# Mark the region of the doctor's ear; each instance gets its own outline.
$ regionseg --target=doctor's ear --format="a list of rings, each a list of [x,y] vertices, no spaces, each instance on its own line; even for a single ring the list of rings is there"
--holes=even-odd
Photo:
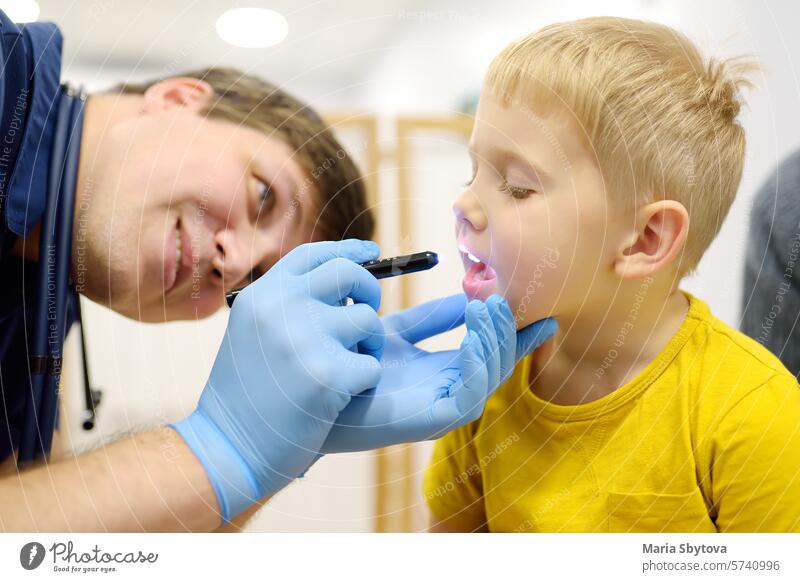
[[[144,94],[143,113],[150,113],[177,108],[185,108],[194,112],[206,111],[210,107],[214,94],[212,87],[205,81],[190,77],[176,77],[157,82],[149,87]]]
[[[634,229],[622,244],[616,258],[614,267],[617,275],[624,279],[641,278],[652,275],[670,265],[683,251],[689,228],[689,213],[682,204],[673,200],[662,200],[644,206],[637,211]]]

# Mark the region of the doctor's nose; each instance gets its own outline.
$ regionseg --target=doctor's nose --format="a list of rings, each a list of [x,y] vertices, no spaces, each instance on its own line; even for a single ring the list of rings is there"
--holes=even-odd
[[[473,187],[468,186],[457,198],[453,205],[453,213],[460,227],[465,223],[473,230],[480,231],[486,228],[488,224],[488,220],[481,201],[479,197],[475,194]]]
[[[249,272],[252,262],[242,245],[237,238],[236,233],[228,228],[217,232],[214,238],[216,249],[212,263],[214,270],[214,274],[225,288],[232,288],[242,281]]]

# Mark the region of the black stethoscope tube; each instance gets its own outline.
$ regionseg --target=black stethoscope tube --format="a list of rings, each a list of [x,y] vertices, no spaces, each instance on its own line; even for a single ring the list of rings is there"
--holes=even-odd
[[[82,365],[85,405],[84,418],[82,422],[82,428],[87,431],[92,430],[96,425],[97,407],[99,406],[102,396],[102,391],[93,389],[90,378],[89,366],[87,356],[87,346],[85,336],[85,332],[80,297],[76,299],[76,305],[77,317],[79,325],[80,343],[82,358]]]
[[[85,99],[65,91],[59,102],[49,172],[47,204],[41,227],[38,271],[39,275],[33,349],[30,359],[31,385],[32,393],[27,402],[26,419],[20,444],[18,460],[22,462],[47,456],[51,447],[57,412],[59,386],[67,321],[69,276],[75,192]]]

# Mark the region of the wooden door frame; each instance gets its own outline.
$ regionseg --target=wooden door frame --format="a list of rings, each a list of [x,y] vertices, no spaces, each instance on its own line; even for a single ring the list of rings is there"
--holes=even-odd
[[[410,532],[420,529],[420,525],[414,523],[414,508],[417,498],[414,455],[414,444],[404,444],[378,450],[376,456],[375,532]],[[460,115],[434,117],[404,116],[397,117],[395,121],[395,146],[391,156],[397,171],[398,218],[400,234],[412,231],[412,155],[413,151],[412,140],[413,136],[421,131],[455,133],[468,137],[472,131],[473,116],[464,114]],[[407,279],[401,277],[398,283],[400,291],[400,308],[410,307],[413,303],[412,289]],[[401,249],[400,252],[412,252],[414,249]]]

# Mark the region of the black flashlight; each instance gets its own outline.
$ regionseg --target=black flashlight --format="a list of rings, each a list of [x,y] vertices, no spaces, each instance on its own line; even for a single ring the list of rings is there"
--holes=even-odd
[[[438,257],[437,253],[426,251],[417,253],[395,257],[375,260],[360,264],[377,279],[381,279],[391,277],[427,270],[438,264]],[[243,288],[231,291],[226,296],[226,300],[229,307],[231,307],[236,297]]]

